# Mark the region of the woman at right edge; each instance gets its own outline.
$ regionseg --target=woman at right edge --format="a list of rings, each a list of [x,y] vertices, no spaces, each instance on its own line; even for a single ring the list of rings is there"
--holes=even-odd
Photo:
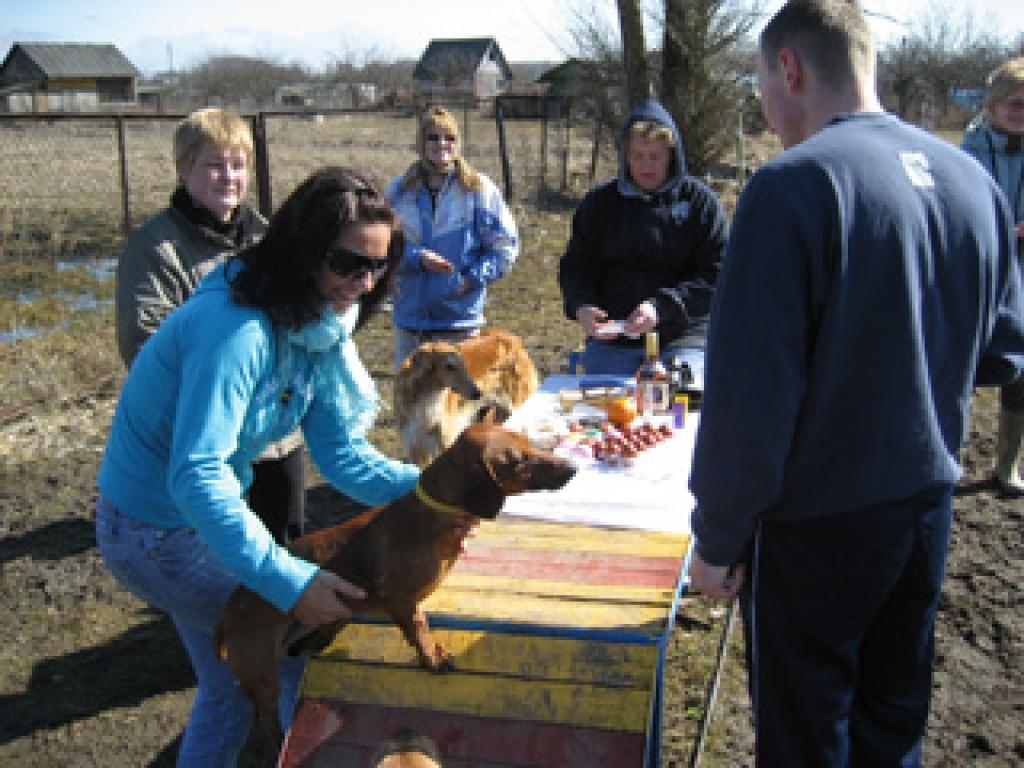
[[[1006,196],[1016,225],[1018,264],[1024,256],[1024,138],[1024,57],[1017,57],[1004,63],[988,75],[984,111],[967,129],[961,147],[984,166]],[[1020,464],[1024,454],[1024,377],[1000,388],[1000,405],[995,480],[1001,491],[1012,496],[1024,496],[1024,484],[1020,472]]]

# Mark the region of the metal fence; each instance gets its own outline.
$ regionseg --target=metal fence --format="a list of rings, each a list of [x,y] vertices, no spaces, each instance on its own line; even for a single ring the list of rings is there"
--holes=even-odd
[[[0,114],[0,263],[28,259],[70,260],[114,257],[119,252],[124,233],[166,205],[176,182],[172,158],[172,132],[183,115],[139,114],[50,114]],[[335,110],[320,112],[265,112],[249,115],[257,142],[256,172],[249,202],[269,213],[308,173],[326,164],[350,165],[372,173],[383,183],[404,171],[415,157],[416,116],[407,110]],[[466,108],[453,108],[461,124],[464,154],[475,167],[505,189],[511,200],[526,200],[545,188],[580,193],[596,178],[612,175],[616,164],[610,140],[594,145],[599,135],[593,122],[575,118],[568,110],[538,118],[497,119],[495,111]]]

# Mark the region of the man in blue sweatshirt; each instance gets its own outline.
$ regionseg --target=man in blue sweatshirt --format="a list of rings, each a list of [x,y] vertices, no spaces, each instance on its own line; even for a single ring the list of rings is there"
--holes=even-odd
[[[716,598],[740,594],[745,622],[758,766],[919,766],[930,697],[934,623],[950,534],[952,489],[962,474],[957,460],[974,386],[1011,381],[1024,365],[1024,298],[1014,257],[1013,226],[1005,200],[987,174],[952,146],[882,112],[875,90],[874,46],[859,4],[845,0],[791,0],[768,22],[760,38],[758,69],[765,116],[786,150],[752,177],[738,204],[712,310],[707,348],[706,389],[690,482],[696,501],[691,587]]]

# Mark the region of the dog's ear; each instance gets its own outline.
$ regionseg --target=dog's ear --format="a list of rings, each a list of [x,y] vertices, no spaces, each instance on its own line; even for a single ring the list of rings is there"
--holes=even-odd
[[[467,470],[463,476],[463,488],[465,503],[471,514],[484,519],[493,519],[498,515],[504,502],[506,495],[495,476],[491,464],[495,459],[488,441],[492,431],[485,429],[481,430],[480,425],[473,425],[463,432],[455,446],[462,451],[463,464]]]
[[[423,352],[420,348],[416,348],[405,358],[400,367],[397,379],[406,382],[415,389],[419,382],[423,377],[426,366],[426,358]]]

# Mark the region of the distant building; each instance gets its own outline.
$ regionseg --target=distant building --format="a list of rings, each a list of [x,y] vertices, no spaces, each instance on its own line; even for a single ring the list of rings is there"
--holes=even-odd
[[[282,106],[309,109],[313,108],[338,109],[362,108],[374,105],[378,100],[377,85],[370,83],[335,83],[309,82],[278,86],[275,90],[274,97],[275,103]]]
[[[137,90],[140,73],[113,44],[47,43],[14,43],[0,66],[0,109],[12,112],[87,111],[138,106]]]
[[[512,78],[510,67],[495,39],[491,37],[481,38],[443,39],[431,40],[416,66],[413,73],[415,98],[418,103],[452,100],[489,101],[501,93]]]
[[[573,98],[593,89],[597,74],[594,63],[575,58],[570,58],[545,71],[536,78],[536,82],[547,87],[547,94],[552,97],[567,98]]]

